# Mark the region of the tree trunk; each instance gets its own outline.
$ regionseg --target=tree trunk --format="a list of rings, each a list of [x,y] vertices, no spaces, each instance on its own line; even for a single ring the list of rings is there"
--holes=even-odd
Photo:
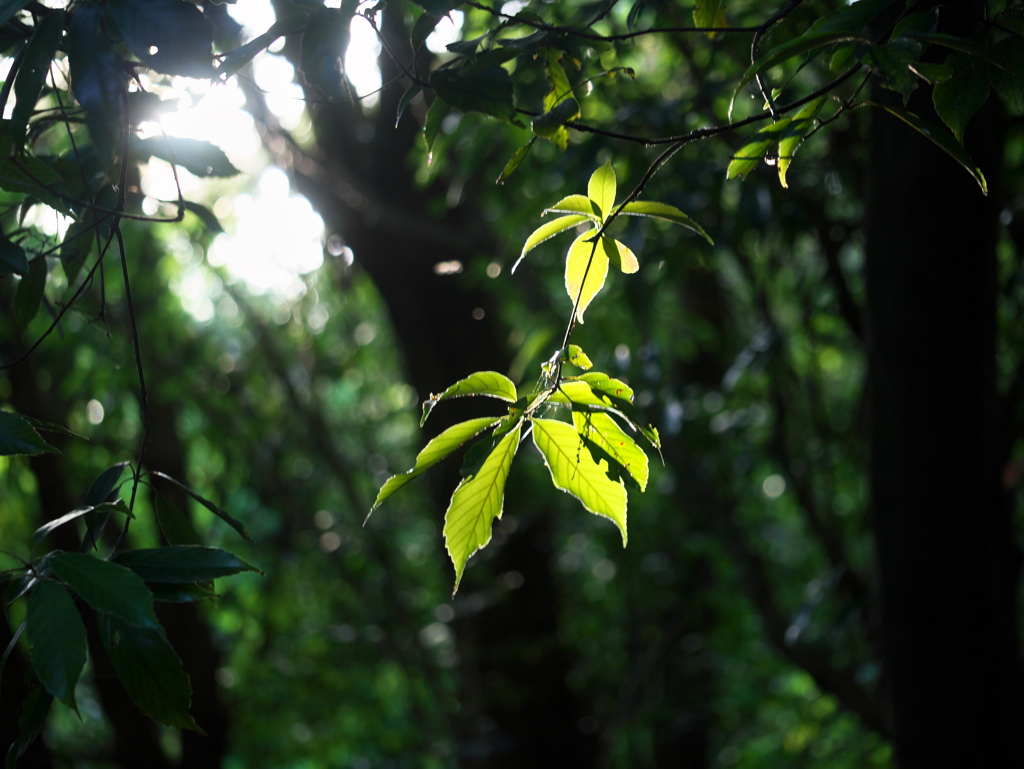
[[[967,173],[923,137],[879,111],[873,116],[867,202],[866,260],[868,379],[870,404],[871,500],[879,569],[884,661],[897,760],[901,768],[961,766],[1024,766],[1024,701],[1016,625],[1018,554],[1011,535],[1009,502],[1000,482],[995,379],[997,193],[985,197]],[[968,151],[993,178],[1000,168],[998,127],[993,110],[975,117],[968,131]],[[938,124],[926,98],[909,108]]]

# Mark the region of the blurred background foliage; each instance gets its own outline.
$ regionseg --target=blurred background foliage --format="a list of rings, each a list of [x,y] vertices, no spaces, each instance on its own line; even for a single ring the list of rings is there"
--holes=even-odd
[[[630,494],[631,544],[623,551],[616,529],[552,489],[540,458],[529,450],[516,466],[493,544],[472,559],[457,597],[441,536],[442,515],[459,460],[417,481],[362,524],[381,481],[410,466],[424,439],[418,427],[419,401],[475,369],[494,368],[527,382],[556,348],[569,311],[562,283],[563,244],[544,244],[511,277],[508,271],[544,206],[583,188],[591,171],[610,157],[624,190],[639,179],[655,155],[641,144],[572,131],[566,153],[542,140],[503,186],[492,182],[530,133],[474,114],[445,117],[430,162],[419,135],[427,104],[418,96],[394,128],[400,73],[386,54],[379,59],[385,90],[361,100],[329,100],[305,83],[297,119],[282,118],[250,68],[238,77],[269,162],[323,218],[323,264],[287,293],[258,289],[241,269],[210,260],[215,236],[192,217],[172,226],[124,223],[153,423],[148,463],[187,482],[244,521],[257,543],[242,546],[199,506],[180,499],[208,543],[229,546],[266,572],[218,582],[219,600],[198,612],[203,633],[170,632],[193,680],[195,716],[208,738],[152,725],[106,695],[94,670],[79,683],[80,718],[59,704],[25,766],[130,767],[132,755],[146,755],[149,766],[306,767],[669,767],[889,767],[893,761],[879,704],[881,682],[867,505],[862,303],[864,141],[870,116],[864,110],[845,116],[803,146],[784,190],[767,164],[743,181],[726,181],[725,168],[744,136],[688,145],[651,181],[645,196],[681,207],[713,234],[714,249],[684,230],[631,219],[618,234],[641,259],[637,276],[614,275],[574,338],[602,370],[627,379],[664,441],[664,465],[655,462],[647,494]],[[53,493],[76,505],[102,469],[133,457],[141,426],[121,275],[109,268],[41,349],[0,378],[0,401],[83,435],[61,441],[62,457],[1,458],[3,566],[16,566]],[[723,120],[735,81],[749,63],[749,36],[676,34],[584,48],[587,69],[631,66],[637,75],[600,78],[582,102],[582,121],[634,137],[676,134]],[[991,172],[1004,212],[1000,240],[1000,372],[1011,378],[1021,346],[1020,178],[1024,139],[1020,120],[1006,124],[1006,163]],[[693,3],[651,0],[638,6],[637,26],[690,26]],[[519,104],[539,103],[547,87],[540,61],[516,61]],[[394,1],[376,18],[395,48],[422,9]],[[0,343],[9,357],[49,324],[45,310],[21,336],[8,314]],[[139,499],[135,544],[155,544],[151,495]],[[485,33],[490,14],[466,5],[458,15],[463,40]],[[592,7],[569,1],[544,8],[548,19],[570,23]],[[731,24],[760,23],[760,3],[728,2]],[[227,41],[243,34],[223,5],[205,5]],[[206,191],[212,209],[229,212],[240,185]],[[431,436],[471,409],[460,402],[434,417]],[[608,4],[608,27],[623,25],[630,3]],[[260,58],[296,61],[292,40]],[[14,283],[0,279],[5,314]],[[40,214],[39,237],[54,237]]]

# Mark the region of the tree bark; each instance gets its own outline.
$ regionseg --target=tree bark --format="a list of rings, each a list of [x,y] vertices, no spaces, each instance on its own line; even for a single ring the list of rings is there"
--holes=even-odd
[[[995,419],[996,252],[997,194],[985,197],[971,177],[927,140],[880,111],[872,116],[870,175],[867,192],[866,263],[868,376],[870,406],[871,500],[879,570],[884,659],[897,761],[903,769],[942,766],[1024,766],[1024,699],[1016,624],[1018,554],[1012,538],[1009,500],[1001,485]],[[1000,165],[998,124],[993,111],[976,116],[968,131],[968,151],[993,178]],[[938,124],[926,98],[909,108]]]

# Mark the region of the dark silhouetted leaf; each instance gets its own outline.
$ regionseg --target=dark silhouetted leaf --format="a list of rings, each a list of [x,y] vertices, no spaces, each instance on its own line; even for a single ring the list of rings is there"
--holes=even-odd
[[[23,332],[31,321],[37,314],[41,304],[46,283],[47,267],[45,258],[38,257],[29,263],[28,274],[20,280],[16,291],[14,303],[15,317],[18,326]]]
[[[188,545],[173,545],[164,547],[123,551],[111,558],[113,562],[130,569],[148,582],[183,584],[206,581],[247,571],[259,570],[230,552],[217,548]]]
[[[16,102],[11,119],[11,131],[15,140],[16,148],[20,150],[28,122],[38,100],[52,61],[62,40],[66,14],[60,10],[56,10],[46,16],[39,22],[16,77],[14,87]]]
[[[24,249],[20,246],[4,237],[0,235],[0,277],[13,273],[24,276],[28,273],[29,268]]]
[[[188,678],[182,669],[180,660],[167,640],[162,629],[156,625],[144,627],[135,626],[112,614],[101,612],[99,617],[100,632],[106,652],[116,673],[132,700],[148,717],[165,724],[202,732],[189,713],[191,698],[191,686]]]
[[[21,757],[36,738],[44,725],[54,697],[47,692],[43,686],[37,686],[27,695],[22,703],[21,711],[18,721],[18,738],[9,748],[5,762],[5,769],[15,769],[17,760]]]
[[[71,587],[84,600],[97,610],[107,612],[118,617],[127,623],[138,626],[157,627],[158,622],[153,610],[152,595],[142,579],[132,571],[122,566],[82,553],[57,552],[50,556],[49,562],[54,574]]]
[[[203,14],[196,6],[181,0],[107,0],[105,7],[107,16],[141,62],[158,72],[193,77],[208,77],[214,73],[212,55],[213,29]]]
[[[133,142],[133,149],[143,158],[156,157],[183,167],[197,176],[229,177],[239,173],[238,169],[233,166],[224,151],[210,142],[193,139],[167,136],[155,136]]]
[[[478,111],[515,124],[519,123],[513,99],[513,83],[507,71],[500,66],[495,65],[463,73],[459,73],[450,69],[436,70],[430,75],[430,82],[437,95],[449,105],[465,112]]]
[[[27,602],[26,623],[26,639],[29,646],[33,668],[48,692],[73,709],[77,710],[74,693],[75,687],[86,660],[86,629],[70,595],[64,587],[54,581],[44,580],[36,584]]]

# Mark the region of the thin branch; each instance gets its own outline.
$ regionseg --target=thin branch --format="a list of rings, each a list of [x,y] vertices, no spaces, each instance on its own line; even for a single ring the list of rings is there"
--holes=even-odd
[[[758,46],[762,37],[768,30],[772,26],[787,16],[801,4],[804,0],[789,0],[789,2],[775,14],[758,27],[753,36],[751,47],[751,65],[756,64]],[[761,72],[755,74],[755,80],[771,114],[773,122],[777,122],[780,116],[776,108],[771,92]]]
[[[542,31],[561,34],[582,39],[604,42],[621,41],[654,34],[697,33],[746,33],[755,32],[761,27],[757,26],[747,27],[701,27],[697,26],[656,28],[633,32],[608,35],[584,32],[577,28],[552,25],[515,15],[505,13],[499,10],[472,0],[466,0],[465,4],[488,13],[496,17],[515,21],[523,25]]]

